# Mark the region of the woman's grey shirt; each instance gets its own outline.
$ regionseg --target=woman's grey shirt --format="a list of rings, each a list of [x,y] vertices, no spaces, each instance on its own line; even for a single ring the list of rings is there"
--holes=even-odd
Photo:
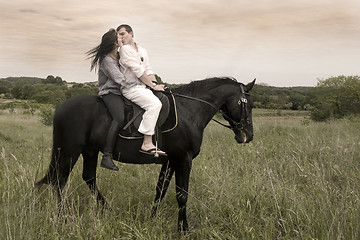
[[[111,93],[118,95],[121,95],[121,89],[125,84],[125,78],[123,74],[121,72],[119,63],[109,56],[105,56],[102,60],[100,64],[100,66],[98,74],[98,81],[99,95],[101,96],[106,94]]]

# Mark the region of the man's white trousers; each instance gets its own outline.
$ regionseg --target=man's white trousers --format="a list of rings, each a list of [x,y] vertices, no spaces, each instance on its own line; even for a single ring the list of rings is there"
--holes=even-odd
[[[122,89],[123,96],[133,102],[145,110],[143,117],[138,130],[141,133],[145,135],[154,135],[156,123],[158,119],[159,114],[162,107],[161,101],[155,96],[151,90],[142,85],[138,85],[129,89]]]

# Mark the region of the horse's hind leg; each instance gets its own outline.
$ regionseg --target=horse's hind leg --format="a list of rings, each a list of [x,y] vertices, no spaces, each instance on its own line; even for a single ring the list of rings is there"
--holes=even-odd
[[[64,187],[73,168],[79,157],[80,153],[77,153],[70,156],[62,156],[60,155],[58,163],[58,186],[61,191]]]
[[[169,162],[163,164],[160,172],[158,182],[156,188],[156,194],[152,211],[152,215],[150,216],[154,217],[155,216],[160,202],[161,202],[165,195],[169,186],[170,182],[174,172],[174,168],[172,168],[169,164]]]
[[[100,192],[97,186],[96,181],[96,173],[98,158],[98,151],[84,151],[82,154],[84,159],[83,164],[83,172],[82,177],[88,186],[91,192],[91,193],[95,195],[98,203],[100,203],[104,206],[106,204],[106,200],[105,199]]]
[[[63,190],[70,174],[74,166],[77,161],[80,154],[80,152],[78,151],[73,151],[72,154],[68,154],[60,149],[57,149],[57,154],[52,156],[55,158],[55,176],[56,178],[53,183],[56,185],[58,196],[58,203],[61,210],[62,206],[62,200]]]

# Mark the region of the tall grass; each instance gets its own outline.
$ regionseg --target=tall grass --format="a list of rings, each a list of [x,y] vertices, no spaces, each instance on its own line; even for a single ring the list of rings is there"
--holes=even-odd
[[[323,123],[315,123],[298,116],[288,117],[262,117],[260,113],[254,118],[255,134],[254,142],[244,145],[237,144],[231,131],[213,123],[206,128],[201,154],[194,160],[190,183],[188,209],[188,218],[191,229],[187,235],[177,234],[177,206],[174,190],[174,182],[171,183],[168,194],[160,206],[158,214],[153,220],[150,215],[160,165],[134,165],[117,163],[121,171],[113,172],[98,167],[98,186],[111,205],[112,210],[103,210],[97,206],[86,185],[81,178],[82,162],[81,157],[73,170],[64,192],[65,200],[63,211],[59,215],[56,203],[56,196],[53,190],[46,186],[34,190],[34,182],[42,177],[48,167],[51,148],[51,128],[40,123],[38,116],[24,115],[18,113],[0,112],[0,227],[0,239],[267,239],[360,239],[360,209],[360,119],[346,119]]]

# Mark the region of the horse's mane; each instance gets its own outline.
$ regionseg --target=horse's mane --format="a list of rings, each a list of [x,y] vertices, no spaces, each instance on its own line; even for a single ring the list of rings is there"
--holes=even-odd
[[[194,93],[198,93],[204,91],[208,91],[213,88],[225,83],[232,83],[236,82],[236,79],[228,77],[216,77],[212,78],[208,78],[206,79],[193,81],[188,84],[183,85],[174,89],[173,88],[173,92],[190,96]]]

